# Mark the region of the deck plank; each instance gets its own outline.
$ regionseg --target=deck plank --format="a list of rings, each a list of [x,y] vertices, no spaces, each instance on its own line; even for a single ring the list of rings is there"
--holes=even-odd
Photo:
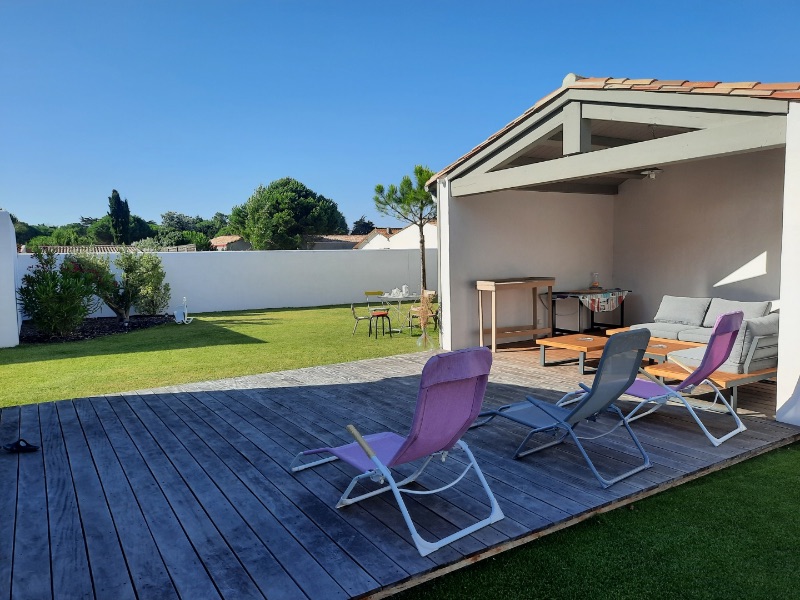
[[[155,478],[192,543],[195,550],[200,556],[220,595],[225,598],[241,597],[254,598],[265,597],[246,571],[218,528],[227,526],[223,515],[219,524],[206,511],[216,512],[215,503],[204,504],[202,492],[210,487],[202,477],[199,481],[185,480],[173,462],[168,450],[169,439],[162,437],[162,430],[149,431],[142,416],[123,398],[111,398],[110,403]]]
[[[66,599],[92,597],[94,593],[78,505],[66,448],[55,403],[50,402],[39,405],[43,453],[47,485],[47,495],[48,521],[50,525],[50,545],[53,597]]]
[[[301,510],[332,539],[341,541],[341,546],[349,556],[380,582],[392,581],[410,574],[370,541],[370,536],[339,518],[338,511],[307,492],[285,468],[271,457],[281,453],[274,442],[262,434],[257,436],[257,444],[245,434],[252,433],[245,424],[223,405],[213,399],[213,393],[177,394],[179,400],[213,428],[219,437],[207,437],[215,447],[219,456],[225,456],[230,466],[258,496],[280,521],[302,527]],[[303,529],[294,534],[299,538],[309,541]]]
[[[264,544],[264,551],[259,551],[254,555],[255,563],[261,562],[265,551],[271,551],[283,570],[287,571],[296,580],[309,580],[326,588],[332,586],[331,577],[351,595],[362,593],[374,587],[377,583],[354,563],[339,555],[335,561],[327,559],[334,554],[334,544],[324,531],[310,527],[292,528],[293,524],[304,520],[301,511],[292,510],[284,498],[270,505],[267,481],[245,460],[235,460],[242,457],[237,447],[223,439],[206,423],[195,417],[187,405],[173,401],[173,397],[144,396],[140,397],[182,443],[247,525]],[[306,545],[315,549],[314,560],[303,550],[298,538],[305,538]],[[310,594],[315,594],[314,588],[305,590]],[[248,483],[262,493],[256,493]],[[236,551],[241,556],[245,553]]]
[[[89,399],[75,400],[73,404],[78,416],[106,495],[114,500],[108,503],[137,596],[154,597],[168,599],[177,597],[177,592],[169,574],[137,500],[115,454]]]
[[[16,516],[11,598],[52,598],[52,588],[50,562],[50,544],[47,520],[43,518],[47,513],[46,483],[43,456],[44,452],[18,454],[19,466],[17,488]],[[27,405],[20,408],[20,419],[19,436],[34,445],[41,445],[41,440],[37,405]]]
[[[173,582],[180,597],[217,600],[221,597],[186,533],[142,455],[141,455],[106,398],[92,399],[92,406],[112,445],[136,497]]]
[[[63,433],[86,542],[90,569],[96,597],[133,599],[136,595],[108,502],[103,489],[103,484],[94,464],[89,445],[77,416],[73,402],[57,402],[55,405]]]
[[[0,509],[0,515],[16,515],[17,507],[19,456],[4,452],[0,452]],[[14,554],[15,528],[16,518],[6,518],[0,518],[0,598],[11,598],[12,571]],[[19,438],[19,415],[20,411],[18,407],[4,408],[0,413],[0,439],[6,445]]]
[[[364,433],[408,431],[423,365],[433,352],[419,353],[116,395],[0,410],[0,435],[6,444],[21,436],[42,446],[42,452],[25,455],[0,454],[0,513],[15,517],[0,521],[0,598],[105,597],[233,599],[266,597],[282,600],[381,596],[461,567],[569,525],[800,438],[800,428],[774,421],[775,386],[761,382],[741,387],[738,407],[749,430],[714,448],[682,407],[669,405],[633,425],[654,466],[606,490],[598,484],[572,441],[514,461],[511,456],[527,430],[503,418],[464,434],[507,518],[424,558],[416,551],[393,497],[385,494],[339,510],[334,505],[354,473],[338,461],[293,474],[288,465],[300,449],[351,442],[344,426],[352,422]],[[535,349],[496,353],[485,401],[486,408],[519,401],[528,393],[554,401],[581,382],[591,384],[591,375],[578,376],[574,365],[539,367]],[[408,506],[424,537],[438,538],[481,517],[488,508],[482,487],[468,475],[457,487],[434,497],[409,499]],[[612,472],[630,468],[641,459],[623,428],[585,444],[597,466]],[[461,471],[457,454],[444,463],[435,462],[418,485],[437,488]],[[614,423],[612,418],[580,426],[590,438]],[[722,431],[727,425],[723,415],[703,413],[712,429]],[[622,399],[623,412],[635,405]]]

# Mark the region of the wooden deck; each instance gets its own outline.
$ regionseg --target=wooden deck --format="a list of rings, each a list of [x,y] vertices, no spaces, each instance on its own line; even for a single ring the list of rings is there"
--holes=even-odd
[[[364,434],[388,429],[403,433],[409,426],[421,369],[429,354],[423,353],[149,391],[4,409],[0,414],[0,439],[5,443],[20,436],[43,447],[38,453],[0,456],[0,598],[271,598],[339,598],[386,595],[642,497],[799,439],[800,429],[774,422],[775,390],[771,384],[759,383],[742,388],[739,403],[748,431],[714,449],[679,407],[668,407],[634,425],[655,466],[606,490],[599,487],[571,442],[516,462],[510,458],[524,431],[509,422],[499,422],[468,432],[465,438],[475,454],[507,518],[423,559],[417,554],[392,497],[377,497],[339,511],[333,507],[352,474],[336,462],[294,475],[286,470],[294,454],[305,448],[350,441],[344,427],[352,421]],[[497,353],[486,398],[487,407],[515,401],[532,392],[553,399],[591,377],[578,377],[576,365],[540,368],[535,350]],[[488,513],[481,489],[470,477],[441,497],[408,502],[424,536],[441,536]],[[613,472],[637,460],[619,429],[610,436],[587,444],[598,466]],[[448,463],[436,465],[431,478],[436,483],[458,468]]]

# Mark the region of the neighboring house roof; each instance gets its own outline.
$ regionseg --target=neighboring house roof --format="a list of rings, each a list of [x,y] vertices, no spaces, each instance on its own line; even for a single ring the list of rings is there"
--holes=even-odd
[[[541,99],[529,109],[504,127],[429,179],[425,186],[429,186],[439,179],[446,176],[466,161],[486,148],[520,123],[571,89],[611,90],[616,91],[625,90],[662,93],[731,96],[742,96],[760,99],[787,100],[800,100],[800,82],[775,83],[698,81],[616,78],[584,77],[570,74],[564,80],[562,86]]]
[[[216,237],[210,240],[210,244],[215,247],[218,246],[225,246],[243,239],[242,236],[236,235],[227,235],[223,236]]]
[[[368,234],[358,243],[355,245],[354,249],[361,249],[378,236],[382,237],[388,241],[389,236],[385,233],[386,228],[381,229],[375,228]]]
[[[378,233],[387,237],[390,237],[406,228],[404,227],[388,227],[384,228],[374,228],[370,233],[370,234],[374,233]]]
[[[303,236],[304,246],[309,249],[316,249],[320,250],[324,249],[335,250],[352,249],[358,245],[367,236],[363,235],[333,234],[326,234],[322,235],[309,235]]]
[[[325,235],[310,235],[306,237],[307,240],[319,242],[320,241],[331,241],[346,242],[359,243],[367,236],[363,235],[335,234],[327,234]]]
[[[361,249],[378,236],[384,237],[387,241],[391,238],[410,228],[417,228],[417,224],[411,224],[401,228],[374,228],[360,243],[356,245],[354,249]],[[437,226],[437,220],[434,219],[425,224],[428,225]]]
[[[89,246],[41,246],[42,251],[46,249],[52,250],[56,253],[72,254],[79,253],[100,253],[104,254],[109,253],[117,253],[123,251],[142,251],[134,246],[100,245],[91,245]]]

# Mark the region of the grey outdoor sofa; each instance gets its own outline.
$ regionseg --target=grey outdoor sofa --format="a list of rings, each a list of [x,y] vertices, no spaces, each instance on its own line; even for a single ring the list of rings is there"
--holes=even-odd
[[[645,328],[650,330],[652,337],[707,344],[709,340],[714,323],[722,313],[741,310],[745,315],[729,358],[718,370],[730,373],[745,374],[777,367],[779,315],[778,311],[770,312],[772,302],[766,301],[744,302],[713,298],[680,297],[665,295],[652,323],[632,325],[631,329]],[[705,351],[705,346],[668,353],[669,358],[679,363],[693,368],[699,365]]]

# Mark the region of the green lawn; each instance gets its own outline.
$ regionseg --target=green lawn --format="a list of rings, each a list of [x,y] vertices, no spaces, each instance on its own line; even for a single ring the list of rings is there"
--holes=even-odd
[[[756,599],[800,598],[800,519],[796,516],[800,499],[800,446],[796,443],[587,521],[397,595],[398,600],[483,599],[523,600],[588,598],[621,599],[747,598]]]
[[[196,318],[190,325],[169,324],[144,330],[79,342],[25,345],[0,350],[0,371],[3,383],[0,392],[0,407],[110,393],[334,363],[419,351],[419,328],[389,337],[367,338],[368,322],[362,321],[355,336],[351,335],[354,323],[349,305],[303,309],[269,309],[192,315]],[[432,333],[433,342],[438,345],[437,333]]]

